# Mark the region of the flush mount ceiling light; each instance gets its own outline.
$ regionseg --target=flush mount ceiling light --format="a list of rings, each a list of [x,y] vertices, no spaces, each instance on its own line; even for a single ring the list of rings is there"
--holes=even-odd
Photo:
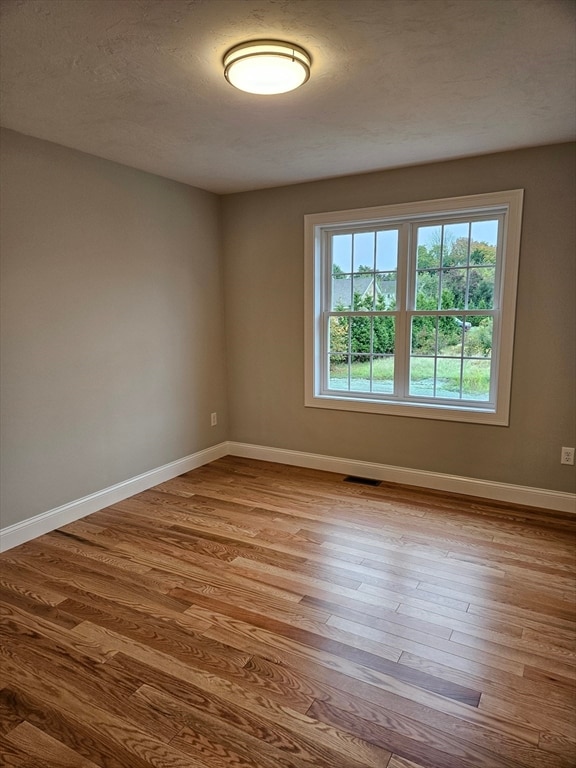
[[[238,45],[230,49],[224,56],[224,76],[230,84],[239,89],[253,94],[274,94],[283,93],[296,89],[309,79],[311,62],[309,54],[299,46],[287,42],[271,40],[256,40]]]

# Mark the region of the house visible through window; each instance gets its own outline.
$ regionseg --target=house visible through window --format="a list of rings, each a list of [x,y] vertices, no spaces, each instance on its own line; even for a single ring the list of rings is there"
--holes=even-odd
[[[312,406],[503,424],[508,423],[513,337],[522,198],[522,190],[477,196],[306,216],[307,300],[307,379],[306,404]]]

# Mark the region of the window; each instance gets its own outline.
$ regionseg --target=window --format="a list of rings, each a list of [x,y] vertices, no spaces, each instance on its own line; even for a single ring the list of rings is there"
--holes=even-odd
[[[523,190],[306,216],[306,406],[508,425],[517,278]]]

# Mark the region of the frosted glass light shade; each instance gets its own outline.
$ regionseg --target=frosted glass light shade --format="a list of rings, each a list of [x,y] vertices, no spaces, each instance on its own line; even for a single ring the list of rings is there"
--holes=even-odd
[[[310,73],[311,58],[305,50],[293,44],[279,41],[260,40],[241,44],[229,50],[224,57],[224,76],[230,84],[239,89],[253,94],[275,94],[287,92],[299,87],[308,80]]]

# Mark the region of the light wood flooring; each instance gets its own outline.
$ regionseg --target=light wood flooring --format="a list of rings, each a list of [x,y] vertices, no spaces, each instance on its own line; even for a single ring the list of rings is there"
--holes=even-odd
[[[2,554],[0,558],[1,637],[0,676],[0,765],[15,768],[572,768],[576,765],[574,531],[571,517],[383,484],[379,487],[345,483],[342,476],[229,456]]]

